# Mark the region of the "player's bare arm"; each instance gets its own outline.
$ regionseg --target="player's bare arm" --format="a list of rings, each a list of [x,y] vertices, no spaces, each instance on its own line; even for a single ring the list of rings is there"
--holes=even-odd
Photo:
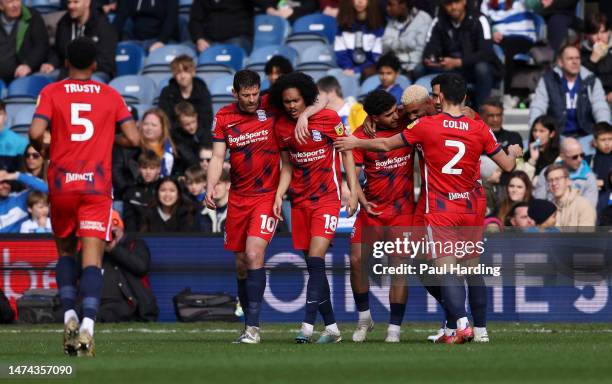
[[[299,117],[296,124],[295,131],[295,137],[299,144],[306,144],[307,140],[310,136],[309,129],[308,119],[312,116],[324,109],[327,105],[329,101],[327,97],[323,95],[319,94],[319,95],[316,101],[313,105],[307,107],[304,111]]]
[[[120,126],[121,131],[123,135],[120,136],[115,139],[115,142],[119,145],[126,147],[135,147],[139,146],[140,142],[140,134],[137,128],[134,120],[130,119],[130,120],[123,122]]]
[[[358,200],[361,206],[369,215],[376,216],[380,215],[383,212],[378,212],[373,209],[378,208],[377,204],[368,201],[361,187],[358,182]],[[360,176],[362,172],[363,168],[362,166],[355,166],[357,180],[359,180]]]
[[[275,217],[282,221],[284,220],[282,216],[282,205],[283,197],[286,193],[292,180],[293,166],[290,161],[288,151],[281,151],[281,160],[282,166],[280,175],[279,184],[277,188],[273,210]]]
[[[402,138],[400,133],[388,138],[364,139],[359,139],[353,135],[339,138],[335,141],[334,145],[336,149],[342,152],[351,150],[356,148],[360,148],[371,151],[378,152],[385,152],[406,146],[406,144]]]
[[[516,159],[523,156],[523,151],[518,144],[514,144],[507,147],[508,155],[502,149],[490,158],[505,172],[511,172],[515,168],[516,164]]]
[[[214,201],[215,188],[221,176],[226,153],[226,142],[213,142],[213,151],[211,160],[210,160],[207,172],[207,189],[205,201],[208,208],[212,209],[216,209],[216,205]]]
[[[31,124],[29,134],[30,143],[42,156],[46,158],[48,153],[48,147],[49,143],[44,144],[44,138],[45,132],[48,126],[48,121],[44,119],[38,117],[34,117]]]
[[[350,217],[356,212],[358,203],[359,193],[360,188],[357,177],[353,156],[351,151],[347,151],[342,153],[342,159],[344,167],[346,171],[347,179],[347,183],[349,187],[350,191],[350,195],[347,209],[348,217]]]

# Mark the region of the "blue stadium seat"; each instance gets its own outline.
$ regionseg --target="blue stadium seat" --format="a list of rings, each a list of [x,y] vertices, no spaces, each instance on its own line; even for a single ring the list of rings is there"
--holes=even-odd
[[[219,76],[209,87],[212,97],[212,101],[213,113],[216,114],[223,106],[235,101],[232,94],[233,84],[233,76],[231,75]]]
[[[117,76],[132,75],[138,74],[144,66],[146,53],[142,46],[134,42],[126,41],[118,43],[116,50],[116,68]]]
[[[300,57],[300,63],[297,67],[297,70],[304,72],[313,77],[315,81],[326,75],[328,70],[336,67],[336,61],[335,54],[332,48],[326,45],[314,45],[301,52]]]
[[[190,10],[193,0],[179,0],[179,12],[188,14],[190,11]]]
[[[163,83],[167,85],[169,81],[172,77],[172,73],[168,72],[156,72],[152,73],[148,73],[142,76],[146,76],[154,81],[156,85],[156,89],[157,89],[159,93],[161,90],[161,84]]]
[[[152,104],[154,98],[157,93],[157,88],[154,80],[146,76],[140,75],[127,75],[123,76],[117,77],[110,82],[109,85],[118,91],[123,97],[127,103],[144,104]]]
[[[327,71],[327,75],[333,76],[337,79],[340,84],[344,98],[351,97],[356,98],[359,94],[360,89],[359,85],[358,76],[349,76],[344,74],[340,68],[335,68]]]
[[[366,95],[376,89],[380,85],[380,81],[379,76],[375,75],[369,77],[362,83],[359,95],[360,98]],[[404,89],[413,84],[407,77],[403,75],[399,75],[397,79],[397,83]]]
[[[298,60],[298,54],[296,50],[289,46],[275,45],[271,45],[264,47],[255,50],[251,53],[247,67],[249,69],[259,72],[263,71],[266,63],[272,56],[279,55],[288,59],[295,68]]]
[[[279,45],[283,43],[283,41],[288,35],[290,27],[288,21],[279,16],[265,15],[256,15],[254,23],[254,49],[256,49],[272,45]]]
[[[303,16],[294,22],[291,36],[298,35],[317,35],[325,37],[325,38],[329,44],[333,43],[337,30],[337,23],[335,18],[330,16],[317,13],[309,15]]]
[[[196,51],[191,47],[186,45],[174,44],[169,44],[157,49],[151,53],[149,55],[145,60],[144,67],[142,71],[143,74],[149,72],[161,72],[169,70],[171,61],[176,57],[183,54],[190,56],[196,60]]]
[[[23,105],[17,112],[12,121],[10,129],[14,132],[24,134],[28,134],[29,130],[36,106],[35,104],[29,104],[27,105]]]
[[[135,108],[137,111],[138,117],[141,121],[146,112],[150,109],[153,108],[154,105],[148,104],[130,104],[130,107]]]
[[[37,98],[40,92],[44,87],[53,82],[50,78],[40,75],[31,75],[13,80],[9,86],[7,97],[7,102],[17,101],[27,99],[31,100]]]
[[[241,70],[244,66],[246,57],[246,52],[241,47],[230,44],[217,44],[219,45],[214,45],[207,49],[198,56],[198,69],[201,69],[205,67],[228,67],[235,71]]]
[[[31,0],[28,5],[35,9],[40,13],[44,14],[47,13],[60,11],[61,7],[60,0]]]

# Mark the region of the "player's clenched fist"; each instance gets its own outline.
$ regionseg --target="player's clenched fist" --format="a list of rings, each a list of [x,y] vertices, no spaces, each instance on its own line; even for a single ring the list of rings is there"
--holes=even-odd
[[[206,205],[209,209],[216,209],[215,196],[215,191],[214,186],[213,188],[209,188],[206,193],[205,201]]]

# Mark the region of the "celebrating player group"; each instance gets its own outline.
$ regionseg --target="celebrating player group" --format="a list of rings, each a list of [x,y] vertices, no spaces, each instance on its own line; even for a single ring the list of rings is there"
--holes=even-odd
[[[280,221],[290,212],[294,249],[303,251],[308,273],[304,319],[296,343],[336,343],[343,340],[333,311],[324,258],[336,232],[341,205],[342,169],[350,191],[346,210],[351,217],[361,203],[351,238],[351,284],[358,313],[357,327],[352,336],[353,342],[364,342],[374,325],[369,309],[369,290],[365,239],[372,228],[421,227],[430,239],[449,235],[443,228],[482,227],[485,204],[479,169],[480,155],[487,154],[505,171],[511,171],[522,152],[515,144],[504,152],[487,126],[465,106],[466,80],[455,74],[442,74],[433,81],[432,98],[423,87],[411,86],[405,92],[399,109],[393,96],[379,89],[365,97],[366,123],[350,134],[336,112],[325,108],[312,77],[296,72],[280,77],[265,97],[260,94],[260,76],[255,72],[243,69],[235,74],[232,90],[237,101],[220,109],[213,122],[213,156],[208,166],[206,205],[215,209],[215,187],[221,176],[228,149],[231,181],[224,245],[235,254],[239,300],[245,314],[245,326],[236,343],[260,344],[260,315],[267,278],[264,266],[264,255]],[[110,241],[111,193],[111,153],[114,139],[119,145],[137,146],[141,138],[120,95],[111,88],[90,79],[96,68],[94,43],[81,37],[68,45],[69,78],[46,87],[42,92],[30,131],[31,142],[44,154],[50,156],[49,179],[53,227],[59,254],[56,273],[61,301],[65,312],[64,350],[67,354],[94,355],[93,329],[102,287],[101,262],[105,241]],[[486,327],[486,290],[482,276],[443,275],[434,281],[422,281],[425,287],[444,309],[444,327],[430,339],[442,343],[463,343],[471,340],[488,342]],[[406,284],[394,280],[389,290],[390,316],[385,342],[398,342],[408,294]],[[418,262],[440,265],[474,262],[474,258],[459,259],[430,252]],[[413,179],[417,153],[422,177],[421,193],[415,202]],[[75,309],[78,277],[84,315],[80,321]],[[325,327],[316,341],[313,337],[317,313],[321,314]],[[473,322],[471,327],[466,314],[466,280]],[[77,240],[82,244],[83,264],[76,264]],[[367,181],[363,190],[358,181],[362,171]],[[115,127],[118,123],[123,133],[115,138]],[[283,202],[288,195],[290,209]]]

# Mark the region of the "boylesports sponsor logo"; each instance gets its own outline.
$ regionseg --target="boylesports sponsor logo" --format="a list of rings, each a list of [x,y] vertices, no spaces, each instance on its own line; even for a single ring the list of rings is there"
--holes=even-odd
[[[448,196],[449,200],[470,199],[469,198],[469,192],[449,192]]]
[[[80,221],[79,225],[81,230],[93,230],[102,232],[106,232],[106,227],[105,229],[102,222],[95,221],[91,221],[83,220],[84,221]]]
[[[383,161],[379,160],[375,160],[375,168],[376,170],[385,169],[391,169],[398,168],[402,166],[406,165],[411,156],[412,155],[408,155],[406,156],[394,157]]]
[[[65,176],[65,184],[72,183],[70,182],[80,181],[93,182],[93,172],[89,172],[87,173],[66,173]]]
[[[238,147],[246,146],[247,145],[258,142],[265,141],[268,139],[269,131],[267,130],[262,130],[262,131],[250,133],[244,133],[237,136],[228,135],[228,141],[230,145],[233,144]]]
[[[292,158],[298,163],[306,163],[323,159],[325,158],[325,149],[322,148],[315,151],[305,152],[301,152],[291,153]]]

